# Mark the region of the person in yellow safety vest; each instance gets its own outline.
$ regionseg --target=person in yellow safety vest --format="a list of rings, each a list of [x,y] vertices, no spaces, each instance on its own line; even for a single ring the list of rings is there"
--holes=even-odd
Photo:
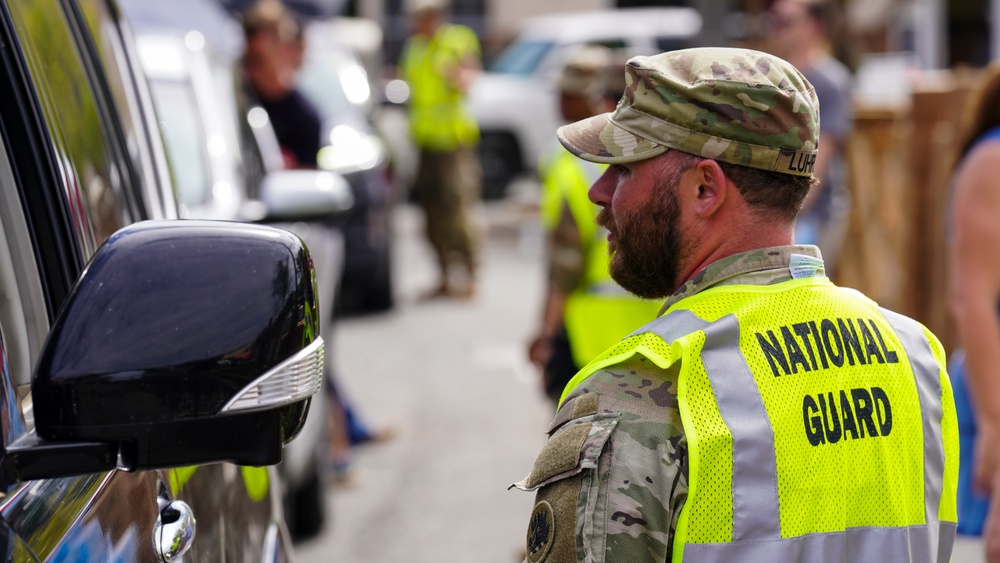
[[[463,104],[467,91],[480,68],[481,49],[477,36],[469,27],[444,23],[444,0],[413,0],[409,7],[415,33],[406,41],[400,61],[400,72],[410,86],[409,115],[411,136],[419,152],[418,169],[413,189],[418,203],[424,211],[426,234],[438,260],[440,277],[439,284],[428,296],[452,296],[470,297],[474,292],[477,263],[477,225],[472,215],[480,196],[482,171],[475,150],[479,137],[478,125]],[[452,277],[456,265],[464,269],[465,280],[457,287]]]
[[[614,111],[559,128],[559,140],[580,159],[611,164],[590,190],[590,199],[603,208],[597,222],[609,230],[612,276],[625,288],[643,297],[666,299],[660,316],[596,357],[568,384],[544,446],[528,476],[513,486],[536,493],[526,538],[526,562],[589,562],[948,563],[955,538],[959,433],[943,347],[920,323],[882,308],[856,290],[837,287],[826,277],[818,248],[792,245],[795,217],[812,183],[819,131],[818,104],[813,88],[798,70],[780,58],[748,49],[697,48],[628,60],[626,94]]]
[[[529,346],[529,359],[542,370],[543,388],[547,396],[557,403],[564,387],[578,370],[597,355],[632,331],[655,318],[660,306],[658,301],[640,299],[628,293],[613,281],[608,270],[609,258],[606,231],[593,222],[600,209],[587,198],[588,187],[604,172],[607,165],[580,160],[557,143],[541,160],[539,167],[542,183],[540,214],[548,239],[548,284],[539,329]],[[563,69],[558,83],[560,110],[566,122],[578,121],[613,109],[625,86],[613,77],[612,52],[603,46],[589,45],[580,48],[571,55]],[[602,319],[599,328],[592,325],[594,318]],[[618,64],[616,75],[620,75],[624,65]]]

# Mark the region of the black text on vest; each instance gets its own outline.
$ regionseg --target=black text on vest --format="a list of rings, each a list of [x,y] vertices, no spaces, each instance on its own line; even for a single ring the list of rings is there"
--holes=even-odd
[[[775,377],[835,367],[873,364],[898,363],[898,353],[889,349],[877,323],[872,319],[846,319],[840,318],[804,322],[780,327],[776,330],[755,333],[759,345],[770,366]]]
[[[806,437],[811,445],[834,444],[842,440],[884,436],[890,435],[892,428],[892,410],[887,394],[878,386],[870,389],[858,388],[805,396],[803,400],[803,414]]]

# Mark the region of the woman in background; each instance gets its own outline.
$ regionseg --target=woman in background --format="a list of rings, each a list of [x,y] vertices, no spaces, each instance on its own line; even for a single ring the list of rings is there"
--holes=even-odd
[[[1000,504],[1000,484],[997,479],[1000,462],[1000,173],[1000,63],[984,68],[978,88],[969,97],[953,170],[952,202],[949,219],[950,231],[949,300],[957,327],[962,350],[954,355],[951,372],[959,418],[962,454],[959,484],[959,533],[984,535],[988,562],[1000,563],[1000,514],[996,509]]]

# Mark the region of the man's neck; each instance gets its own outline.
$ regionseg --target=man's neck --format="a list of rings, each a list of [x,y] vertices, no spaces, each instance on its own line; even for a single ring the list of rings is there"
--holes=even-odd
[[[682,272],[674,289],[675,291],[686,283],[697,274],[716,261],[741,253],[757,249],[789,245],[793,244],[793,231],[791,226],[778,228],[771,226],[755,225],[745,229],[733,229],[729,231],[734,236],[729,236],[712,243],[699,245],[694,251],[693,255]],[[735,233],[753,233],[742,236]]]

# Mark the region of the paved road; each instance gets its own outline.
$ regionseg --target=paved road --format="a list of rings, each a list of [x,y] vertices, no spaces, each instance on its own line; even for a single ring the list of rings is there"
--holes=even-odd
[[[538,314],[542,288],[541,241],[530,208],[532,186],[522,184],[519,197],[485,206],[488,230],[480,292],[472,302],[446,301],[420,302],[417,296],[435,282],[432,257],[420,234],[421,217],[409,206],[399,208],[395,251],[397,307],[390,313],[342,320],[334,337],[333,348],[343,385],[365,416],[375,423],[395,423],[401,432],[394,441],[360,450],[356,463],[358,483],[351,488],[329,488],[326,501],[333,518],[322,537],[296,546],[301,563],[452,562],[517,563],[533,496],[505,487],[525,474],[543,441],[543,431],[552,411],[536,388],[534,371],[525,361],[524,347]],[[982,563],[981,541],[960,538],[953,557],[953,563]]]
[[[531,219],[523,221],[527,229],[516,226],[523,210],[513,201],[488,206],[490,233],[483,260],[481,289],[472,301],[420,301],[417,296],[436,282],[431,253],[420,235],[420,217],[408,206],[399,210],[395,252],[399,304],[391,313],[343,320],[335,333],[333,349],[344,387],[366,417],[377,423],[394,423],[400,434],[391,442],[362,449],[356,463],[358,484],[352,488],[331,487],[326,501],[334,518],[323,538],[297,546],[300,562],[356,562],[361,563],[466,561],[512,563],[519,560],[533,495],[507,489],[508,484],[525,476],[544,439],[544,429],[553,412],[536,387],[536,376],[525,358],[525,344],[537,318],[543,280],[540,239]]]

